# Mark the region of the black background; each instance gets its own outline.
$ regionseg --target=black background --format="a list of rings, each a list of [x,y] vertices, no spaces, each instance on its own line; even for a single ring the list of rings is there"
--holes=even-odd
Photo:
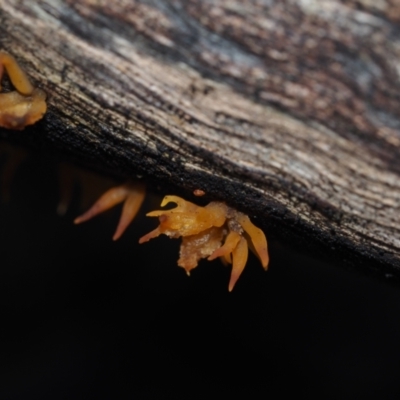
[[[62,218],[55,213],[58,197],[56,165],[32,154],[18,169],[11,187],[11,202],[0,204],[0,314],[1,318],[0,365],[0,399],[58,399],[205,398],[237,395],[236,398],[279,398],[290,395],[337,399],[354,398],[396,398],[400,391],[400,289],[347,270],[342,265],[332,264],[296,252],[275,240],[270,240],[270,270],[265,273],[253,255],[233,292],[228,294],[229,270],[218,261],[202,261],[189,279],[177,265],[179,241],[161,237],[143,245],[137,245],[138,238],[156,226],[158,222],[144,216],[145,212],[157,208],[161,197],[150,195],[139,216],[120,240],[114,243],[111,239],[118,220],[119,208],[80,226],[73,226],[72,219],[79,214],[77,189],[69,211]]]

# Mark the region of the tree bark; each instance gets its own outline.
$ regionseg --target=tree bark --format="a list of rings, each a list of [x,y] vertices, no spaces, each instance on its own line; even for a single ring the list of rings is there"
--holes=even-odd
[[[42,148],[49,152],[60,151],[76,161],[121,178],[144,178],[173,192],[190,194],[195,188],[204,190],[208,199],[222,200],[247,213],[268,236],[348,261],[353,266],[396,280],[400,277],[400,74],[400,6],[397,1],[339,0],[138,0],[114,2],[103,0],[35,0],[0,0],[0,49],[15,55],[34,83],[48,93],[48,111],[43,120],[22,132],[0,131],[1,137]]]

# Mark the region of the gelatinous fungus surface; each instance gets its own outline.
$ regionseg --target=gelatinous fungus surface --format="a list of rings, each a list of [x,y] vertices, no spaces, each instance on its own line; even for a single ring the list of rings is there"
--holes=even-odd
[[[124,203],[122,212],[119,223],[113,237],[113,241],[119,239],[136,215],[142,205],[146,192],[145,187],[142,183],[129,181],[119,186],[112,188],[102,195],[89,210],[74,220],[74,224],[78,224],[87,221],[97,215],[111,208],[120,203]]]
[[[138,243],[143,243],[162,234],[174,238],[183,237],[182,241],[178,263],[189,275],[191,270],[197,266],[199,260],[203,258],[210,260],[220,257],[224,263],[232,264],[232,270],[229,285],[229,292],[233,289],[247,262],[249,246],[259,259],[263,267],[267,269],[269,260],[267,242],[264,233],[251,222],[248,216],[232,208],[221,202],[211,202],[203,208],[176,196],[165,196],[161,204],[162,207],[172,202],[177,204],[177,207],[170,210],[160,210],[151,212],[146,215],[159,218],[160,223],[158,227],[141,238]]]
[[[5,70],[16,90],[4,93],[0,93],[0,126],[8,129],[21,130],[27,126],[33,124],[42,118],[47,109],[46,100],[46,94],[40,89],[33,87],[27,76],[13,57],[6,53],[0,51],[0,91],[1,89],[1,81]]]
[[[169,210],[161,210],[150,212],[147,216],[158,217],[160,223],[158,227],[140,238],[139,243],[143,243],[164,234],[172,238],[182,237],[178,265],[185,269],[187,274],[198,265],[199,260],[205,258],[212,260],[219,257],[224,264],[232,264],[232,270],[229,285],[229,292],[233,289],[247,262],[249,247],[259,259],[263,267],[267,270],[269,259],[267,241],[263,232],[251,222],[248,216],[228,206],[222,202],[211,202],[204,207],[199,206],[176,196],[169,195],[164,197],[161,206],[165,206],[170,203],[176,203],[177,207]],[[113,237],[114,241],[120,237],[136,215],[145,197],[145,186],[139,182],[128,182],[113,188],[104,193],[91,208],[75,220],[76,225],[86,221],[120,203],[124,203],[122,214],[116,231]]]

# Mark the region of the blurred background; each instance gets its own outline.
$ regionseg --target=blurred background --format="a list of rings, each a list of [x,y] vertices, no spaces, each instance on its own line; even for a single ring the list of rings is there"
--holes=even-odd
[[[177,265],[179,241],[161,237],[139,246],[138,239],[157,225],[157,219],[145,218],[145,213],[158,207],[162,195],[150,194],[139,215],[118,242],[111,241],[120,213],[119,207],[77,227],[72,221],[81,211],[79,207],[80,188],[75,186],[71,203],[63,217],[56,214],[59,197],[59,179],[56,162],[31,153],[16,169],[9,189],[9,199],[3,184],[0,208],[0,310],[2,339],[0,343],[0,399],[58,399],[205,398],[218,395],[252,399],[296,394],[326,398],[396,398],[400,391],[400,289],[348,270],[341,265],[328,263],[299,253],[273,239],[269,241],[271,262],[269,271],[265,273],[253,255],[232,294],[227,291],[230,271],[217,260],[213,262],[202,261],[190,278]],[[6,158],[2,155],[3,169]]]

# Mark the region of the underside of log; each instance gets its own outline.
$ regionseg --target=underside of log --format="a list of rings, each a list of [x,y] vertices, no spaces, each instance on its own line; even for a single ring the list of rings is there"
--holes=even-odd
[[[0,129],[1,138],[53,152],[61,152],[76,162],[120,178],[141,178],[168,189],[170,193],[190,194],[195,188],[204,190],[208,199],[222,200],[244,212],[271,237],[348,261],[355,266],[383,277],[400,277],[400,8],[397,1],[337,0],[137,0],[114,2],[102,0],[49,0],[45,1],[1,0],[0,5],[0,51],[7,51],[17,59],[36,85],[48,94],[48,111],[43,120],[21,132]]]

